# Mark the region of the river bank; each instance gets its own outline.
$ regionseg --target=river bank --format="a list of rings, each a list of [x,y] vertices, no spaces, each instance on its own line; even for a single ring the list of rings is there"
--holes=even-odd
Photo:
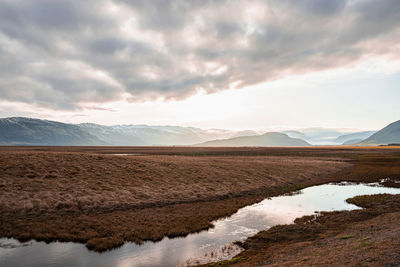
[[[400,262],[400,195],[394,195],[380,194],[382,195],[362,196],[356,197],[346,200],[349,202],[365,208],[361,210],[330,212],[324,213],[320,216],[307,216],[297,219],[293,225],[278,225],[266,231],[263,231],[248,239],[241,245],[246,249],[231,260],[210,264],[202,266],[227,266],[231,265],[238,266],[399,266]]]

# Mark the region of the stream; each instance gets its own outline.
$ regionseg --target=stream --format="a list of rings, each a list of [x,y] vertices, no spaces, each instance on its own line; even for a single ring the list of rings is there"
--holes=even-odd
[[[277,224],[290,224],[297,218],[306,215],[312,215],[322,211],[351,210],[360,208],[344,200],[358,195],[379,194],[383,193],[400,194],[400,188],[393,188],[383,187],[376,183],[372,184],[363,184],[342,183],[338,184],[327,184],[309,187],[290,195],[286,195],[264,199],[260,202],[240,209],[229,217],[214,221],[214,228],[184,237],[174,238],[165,238],[158,242],[144,242],[141,246],[133,243],[126,243],[122,247],[102,253],[90,251],[82,244],[67,242],[55,242],[48,244],[43,242],[31,241],[21,243],[14,239],[0,238],[0,267],[34,266],[116,266],[120,267],[131,266],[183,266],[227,259],[231,258],[241,251],[240,247],[233,244],[234,241],[242,241],[260,231],[265,230]]]

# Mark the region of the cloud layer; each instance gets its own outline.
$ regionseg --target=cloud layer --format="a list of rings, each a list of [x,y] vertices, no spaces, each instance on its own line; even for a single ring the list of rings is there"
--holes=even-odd
[[[366,57],[377,56],[400,57],[400,3],[396,0],[303,0],[247,1],[198,0],[188,1],[111,0],[63,1],[41,0],[0,0],[0,100],[29,103],[41,107],[59,110],[74,110],[87,103],[101,103],[120,99],[124,96],[133,101],[159,97],[181,99],[189,96],[200,90],[210,92],[260,83],[295,73],[304,73],[351,64]]]

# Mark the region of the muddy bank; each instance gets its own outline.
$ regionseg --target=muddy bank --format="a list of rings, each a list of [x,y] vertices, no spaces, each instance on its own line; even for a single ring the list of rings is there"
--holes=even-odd
[[[117,247],[128,241],[158,240],[165,236],[180,236],[208,228],[212,220],[232,214],[239,208],[259,201],[268,196],[274,196],[310,185],[343,180],[364,181],[368,182],[394,176],[399,173],[400,160],[396,153],[378,149],[367,153],[363,150],[357,154],[353,151],[350,157],[340,151],[332,149],[330,154],[324,151],[324,156],[318,156],[318,151],[301,158],[293,148],[282,152],[293,156],[248,156],[230,155],[228,150],[226,156],[175,156],[171,155],[117,156],[75,152],[0,151],[0,211],[5,215],[0,218],[0,237],[13,237],[23,240],[34,239],[48,241],[60,240],[85,243],[89,249],[101,251]]]
[[[242,245],[246,250],[229,261],[211,264],[205,266],[233,265],[238,266],[399,266],[400,262],[400,195],[380,195],[355,197],[347,201],[367,209],[359,210],[323,213],[320,217],[306,216],[296,220],[293,225],[280,225],[271,228],[267,231],[263,231],[245,241]]]

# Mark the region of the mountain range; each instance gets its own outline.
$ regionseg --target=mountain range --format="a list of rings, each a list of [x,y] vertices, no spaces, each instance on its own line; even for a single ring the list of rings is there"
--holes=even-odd
[[[152,146],[157,145],[161,146],[182,145],[223,146],[297,146],[320,145],[339,145],[343,144],[360,145],[382,145],[394,143],[400,143],[400,121],[395,122],[377,132],[372,131],[352,132],[342,132],[341,130],[321,128],[310,128],[299,130],[288,130],[280,132],[269,132],[262,134],[252,130],[238,131],[219,129],[203,129],[192,127],[168,126],[133,125],[119,125],[107,126],[91,123],[73,124],[22,117],[0,118],[0,145],[37,145],[84,146],[114,145],[127,146]]]
[[[0,118],[0,145],[47,145],[76,146],[120,145],[121,146],[153,146],[190,145],[203,142],[210,140],[228,138],[244,135],[256,135],[256,131],[235,131],[219,129],[211,129],[207,130],[191,127],[169,126],[129,125],[122,125],[106,126],[92,123],[72,124],[22,117]]]
[[[61,145],[67,146],[86,145],[106,145],[108,144],[104,141],[82,129],[79,125],[68,124],[52,121],[43,120],[18,117],[13,117],[11,118],[0,119],[0,145],[46,145],[50,146]]]

